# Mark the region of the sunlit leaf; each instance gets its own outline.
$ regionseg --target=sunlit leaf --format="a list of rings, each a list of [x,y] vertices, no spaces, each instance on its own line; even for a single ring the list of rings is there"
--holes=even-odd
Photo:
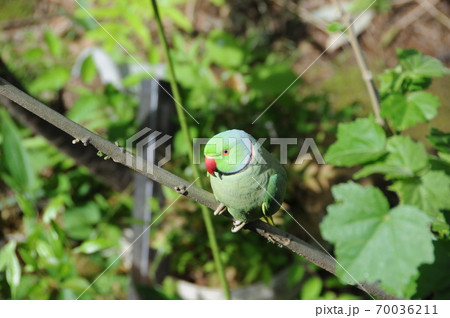
[[[335,253],[341,266],[337,266],[337,273],[343,281],[353,283],[365,281],[369,283],[379,281],[397,296],[403,296],[411,278],[418,273],[418,266],[425,263],[431,263],[434,259],[432,241],[433,237],[429,229],[431,219],[422,211],[418,208],[413,206],[401,205],[389,210],[389,203],[381,191],[373,187],[363,187],[352,182],[333,186],[332,190],[336,203],[328,207],[328,213],[321,225],[321,230],[324,238],[335,244]]]
[[[394,94],[389,95],[381,104],[381,116],[385,118],[391,119],[392,123],[397,130],[403,130],[416,124],[422,122],[429,121],[437,115],[437,109],[440,105],[439,99],[431,93],[425,92],[413,92],[408,95]]]
[[[386,137],[382,128],[372,119],[358,119],[353,122],[338,124],[337,140],[327,151],[324,158],[326,163],[341,166],[345,166],[347,167],[372,161],[381,157],[385,152]]]
[[[422,143],[416,143],[408,136],[393,136],[388,139],[386,148],[388,152],[388,154],[384,160],[380,160],[372,164],[367,165],[357,173],[355,174],[354,178],[360,178],[375,173],[381,173],[385,174],[387,179],[413,177],[415,173],[426,167],[428,163],[427,153]]]
[[[21,190],[31,190],[34,186],[36,181],[34,172],[30,163],[29,155],[23,146],[21,137],[16,126],[9,115],[4,109],[0,109],[1,135],[2,133],[3,139],[2,148],[4,164],[14,180],[14,184],[18,185]]]

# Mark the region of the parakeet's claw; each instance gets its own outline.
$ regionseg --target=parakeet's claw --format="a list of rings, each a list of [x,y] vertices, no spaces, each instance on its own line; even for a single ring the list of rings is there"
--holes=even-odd
[[[267,223],[270,225],[275,225],[274,221],[273,220],[272,216],[264,216],[264,219],[266,222]]]
[[[221,202],[214,212],[215,217],[217,215],[219,215],[226,211],[227,207],[222,203]]]
[[[233,221],[233,229],[232,227],[231,232],[235,233],[237,232],[246,225],[246,223],[235,219]]]

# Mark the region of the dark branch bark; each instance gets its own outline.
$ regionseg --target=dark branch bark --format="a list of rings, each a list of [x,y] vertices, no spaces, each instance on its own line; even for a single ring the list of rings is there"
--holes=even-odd
[[[182,194],[203,205],[215,210],[219,204],[211,193],[206,191],[175,175],[166,170],[143,160],[144,171],[137,169],[135,163],[135,155],[97,135],[53,110],[10,84],[0,77],[0,94],[38,116],[78,140],[85,144],[90,144],[96,149],[108,156],[114,161],[134,170],[163,185],[175,189],[189,189]],[[246,225],[246,228],[251,230],[266,238],[269,241],[285,247],[331,273],[335,275],[336,261],[326,253],[313,247],[300,239],[275,227],[261,221],[257,221]],[[386,293],[376,284],[367,284],[363,283],[355,286],[381,299],[395,299],[395,297]],[[85,148],[84,152],[90,151]]]

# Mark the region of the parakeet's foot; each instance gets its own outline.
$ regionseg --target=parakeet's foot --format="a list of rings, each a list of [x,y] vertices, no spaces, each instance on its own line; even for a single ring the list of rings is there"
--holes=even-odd
[[[235,219],[233,221],[233,229],[232,227],[231,232],[235,233],[237,232],[246,225],[246,223]]]
[[[215,217],[217,215],[219,215],[226,211],[227,207],[223,204],[221,202],[214,212]]]

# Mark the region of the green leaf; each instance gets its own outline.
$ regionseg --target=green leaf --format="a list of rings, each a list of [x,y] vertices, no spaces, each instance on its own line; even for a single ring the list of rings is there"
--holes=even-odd
[[[327,31],[332,33],[341,32],[345,31],[346,28],[340,22],[336,22],[336,21],[327,25]]]
[[[92,254],[97,252],[108,248],[111,247],[112,243],[105,239],[101,238],[95,238],[97,239],[88,240],[84,241],[80,246],[74,249],[74,252],[78,252],[88,254]]]
[[[395,88],[396,84],[400,79],[401,81],[401,68],[397,67],[393,69],[388,69],[383,72],[383,73],[378,75],[379,83],[380,81],[380,86],[379,91],[382,98],[387,94],[392,93],[392,92]]]
[[[44,54],[44,50],[40,48],[30,48],[24,52],[23,57],[25,59],[35,63],[41,59]]]
[[[382,161],[367,165],[353,176],[356,178],[360,178],[375,173],[382,173],[386,175],[386,179],[412,177],[419,171],[428,165],[428,159],[423,143],[416,143],[408,136],[393,136],[388,139],[386,148],[388,152],[387,158]]]
[[[2,162],[3,160],[7,170],[11,175],[14,181],[13,183],[19,187],[19,189],[23,191],[32,189],[35,185],[36,177],[30,162],[30,157],[23,146],[21,137],[18,129],[7,112],[4,109],[0,109],[1,134],[3,138],[2,148],[3,154]]]
[[[12,298],[15,299],[16,295],[17,287],[19,286],[21,278],[21,268],[16,253],[16,245],[17,245],[16,241],[9,241],[0,251],[0,271],[5,270],[6,276],[6,280],[10,287]]]
[[[48,30],[46,30],[44,34],[44,38],[46,43],[47,44],[52,55],[56,57],[60,57],[62,54],[62,43],[59,37],[56,36],[52,31]]]
[[[323,283],[322,284],[322,279],[318,277],[310,277],[305,283],[302,287],[300,298],[303,300],[313,300],[318,299],[322,291]]]
[[[431,93],[425,92],[413,92],[405,97],[405,95],[399,94],[390,94],[381,104],[381,116],[385,118],[390,118],[393,124],[397,130],[402,130],[415,125],[418,123],[428,121],[435,117],[437,113],[437,109],[440,105],[439,99]]]
[[[430,136],[427,137],[430,142],[434,145],[436,149],[444,153],[449,154],[450,154],[450,133],[445,133],[433,127],[431,129]]]
[[[95,78],[97,74],[97,71],[95,63],[93,58],[90,54],[83,62],[81,66],[81,71],[80,71],[83,82],[88,84],[92,82]]]
[[[79,293],[81,293],[86,290],[85,289],[89,287],[89,280],[88,282],[85,278],[79,277],[72,277],[67,279],[62,282],[61,287],[75,291]]]
[[[338,261],[343,267],[337,266],[337,273],[343,281],[355,283],[355,279],[359,282],[365,281],[371,283],[378,281],[391,290],[398,296],[402,296],[412,277],[418,273],[417,269],[420,264],[432,262],[434,258],[432,241],[433,237],[429,229],[430,218],[421,210],[412,206],[399,206],[389,211],[389,202],[378,188],[371,187],[363,187],[352,182],[335,186],[331,190],[337,203],[329,206],[327,215],[321,225],[321,231],[324,238],[335,244],[335,252]]]
[[[386,137],[382,128],[373,119],[361,118],[353,122],[338,124],[337,141],[330,147],[325,155],[325,161],[330,164],[349,167],[355,165],[369,162],[380,158],[385,152]]]
[[[68,70],[64,68],[59,66],[55,66],[45,72],[32,82],[29,86],[29,90],[31,94],[35,95],[43,91],[47,90],[56,91],[60,89],[65,85],[69,78],[70,74]]]
[[[413,49],[401,50],[403,49],[397,49],[397,56],[404,68],[414,75],[418,76],[431,77],[440,77],[444,75],[449,73],[449,70],[443,65],[441,61],[433,57],[425,55],[418,51]]]
[[[213,62],[221,66],[234,68],[239,66],[243,63],[244,57],[244,50],[242,49],[242,45],[239,44],[234,36],[230,34],[223,31],[212,31],[209,36],[206,42],[207,57]]]
[[[16,245],[16,241],[10,241],[0,249],[0,271],[2,271],[5,269],[9,262],[11,257],[11,255],[15,253]]]
[[[65,200],[64,195],[58,195],[50,200],[50,201],[44,209],[44,211],[42,217],[43,222],[47,224],[56,219],[63,209],[64,205],[63,205]]]
[[[75,208],[69,209],[64,213],[64,220],[63,222],[65,230],[68,236],[75,239],[87,239],[93,231],[92,225],[96,224],[100,221],[101,217],[101,213],[98,207],[95,203],[89,203],[84,206],[80,206]]]
[[[183,12],[182,12],[174,6],[172,6],[166,10],[165,10],[164,6],[161,6],[161,15],[170,17],[175,24],[182,29],[187,32],[191,32],[193,29],[193,27],[189,19],[185,16]]]
[[[445,221],[440,209],[450,209],[450,177],[446,175],[443,171],[429,171],[421,177],[396,181],[390,188],[391,190],[396,191],[399,196],[401,204],[415,205],[432,217],[435,223],[441,223]]]

